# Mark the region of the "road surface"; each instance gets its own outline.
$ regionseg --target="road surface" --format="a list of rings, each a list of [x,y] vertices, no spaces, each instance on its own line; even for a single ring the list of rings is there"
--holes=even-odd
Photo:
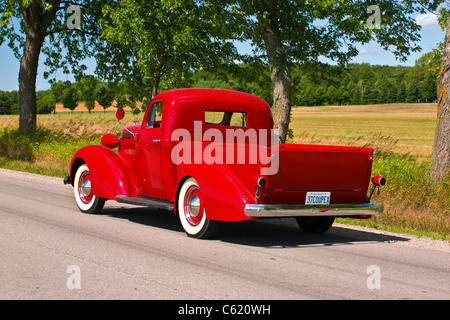
[[[235,223],[223,223],[217,236],[208,240],[189,239],[182,230],[177,217],[172,213],[125,205],[112,201],[107,202],[101,214],[89,215],[79,212],[75,204],[72,187],[63,185],[61,179],[21,173],[0,169],[0,299],[177,299],[181,300],[228,299],[267,299],[271,300],[326,299],[450,299],[450,249],[449,242],[418,238],[411,236],[376,231],[371,229],[336,225],[325,235],[313,235],[302,233],[292,220],[257,220]]]

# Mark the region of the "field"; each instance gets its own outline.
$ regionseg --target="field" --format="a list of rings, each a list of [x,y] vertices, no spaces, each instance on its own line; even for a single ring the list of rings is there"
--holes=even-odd
[[[374,201],[383,201],[386,205],[386,211],[381,215],[362,222],[373,227],[412,232],[448,240],[450,228],[450,183],[449,178],[439,183],[433,183],[428,176],[436,122],[436,104],[387,104],[385,105],[311,107],[299,107],[292,110],[291,127],[293,135],[288,142],[302,143],[368,146],[375,149],[373,175],[380,174],[387,178],[388,183],[381,191],[381,196],[374,195]],[[108,133],[119,135],[122,129],[116,122],[113,112],[79,113],[58,112],[56,115],[38,115],[38,129],[34,135],[25,138],[17,135],[18,116],[0,116],[0,167],[32,172],[62,177],[67,174],[69,164],[74,151],[87,144],[98,144],[102,135]],[[143,114],[133,115],[128,111],[124,124],[131,125],[134,121],[141,122]],[[340,220],[340,222],[353,223],[362,223],[350,219]]]
[[[370,143],[375,149],[379,144],[395,144],[394,152],[403,154],[408,153],[418,157],[422,160],[426,160],[431,156],[436,124],[437,104],[397,104],[354,106],[293,108],[291,126],[294,132],[293,143],[302,143],[306,141],[319,144],[328,143],[341,145]]]

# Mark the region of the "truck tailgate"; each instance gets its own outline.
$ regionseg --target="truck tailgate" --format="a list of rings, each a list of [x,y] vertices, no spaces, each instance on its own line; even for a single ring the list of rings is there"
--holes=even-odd
[[[363,191],[367,190],[371,172],[373,150],[369,148],[346,147],[334,146],[306,145],[293,144],[280,145],[279,154],[279,165],[278,172],[270,177],[269,191],[281,192],[284,191]]]

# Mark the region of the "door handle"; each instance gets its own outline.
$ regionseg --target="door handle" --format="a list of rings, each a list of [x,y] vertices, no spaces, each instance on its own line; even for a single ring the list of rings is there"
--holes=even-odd
[[[159,139],[155,139],[151,141],[154,142],[154,145],[157,146],[159,145],[160,141]]]

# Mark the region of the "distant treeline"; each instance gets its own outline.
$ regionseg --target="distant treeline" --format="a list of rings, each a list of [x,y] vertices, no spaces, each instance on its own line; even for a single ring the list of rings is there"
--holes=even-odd
[[[424,54],[413,67],[369,65],[365,63],[359,64],[351,64],[344,68],[336,66],[322,65],[316,65],[312,67],[294,67],[292,71],[292,102],[294,106],[354,105],[363,104],[433,102],[437,100],[436,82],[439,70],[439,62],[434,60],[432,54]],[[133,110],[140,104],[131,98],[133,88],[124,83],[111,85],[89,75],[80,81],[73,83],[59,81],[53,84],[50,90],[37,92],[37,113],[50,113],[54,111],[56,102],[63,103],[64,107],[74,111],[80,101],[84,102],[88,109],[93,109],[95,101],[106,109],[115,101],[121,106],[129,105]],[[220,77],[204,71],[197,71],[181,85],[186,87],[224,88],[246,92],[254,94],[264,99],[270,104],[272,103],[272,91],[270,77],[267,68],[253,69],[249,66],[243,66],[237,71]],[[0,114],[19,114],[19,95],[17,91],[0,91]],[[162,82],[161,90],[172,89],[170,82]]]
[[[0,91],[0,115],[5,114],[19,114],[19,91]],[[40,114],[44,114],[53,112],[55,107],[55,101],[53,98],[50,90],[45,91],[40,91],[36,92],[37,106],[37,112]]]
[[[335,72],[330,72],[327,77],[323,77],[324,81],[320,81],[320,74],[315,74],[311,77],[294,74],[292,94],[293,98],[293,105],[302,106],[345,105],[396,103],[405,103],[432,102],[437,100],[437,72],[426,66],[417,65],[413,67],[387,66],[371,66],[367,64],[353,64],[343,71],[336,68]]]
[[[439,71],[439,61],[432,61],[433,55],[425,54],[411,67],[370,65],[365,63],[359,64],[351,64],[345,68],[334,66],[325,66],[310,68],[301,67],[293,68],[292,73],[292,106],[355,105],[366,104],[403,103],[437,102],[437,79]],[[251,93],[261,97],[270,103],[272,99],[269,74],[264,72],[252,76],[251,81],[244,81],[240,78],[231,78],[227,82],[203,71],[199,71],[194,76],[194,83],[196,87],[213,87],[233,89]]]

